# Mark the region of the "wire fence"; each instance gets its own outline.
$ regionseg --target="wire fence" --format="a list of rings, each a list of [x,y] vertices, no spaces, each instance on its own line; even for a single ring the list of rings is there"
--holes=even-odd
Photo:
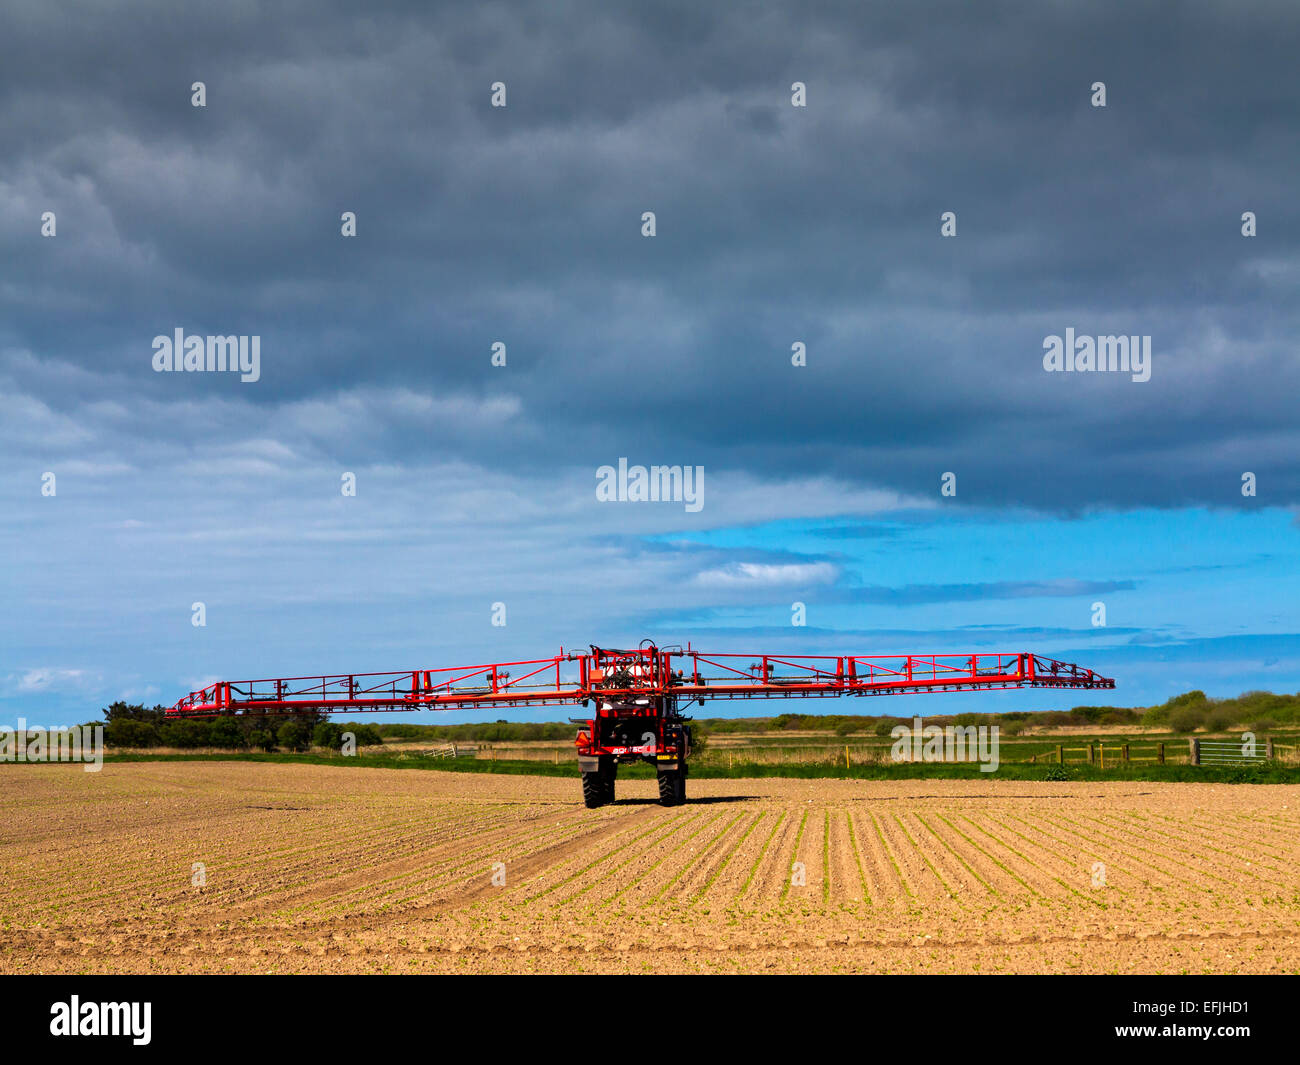
[[[1283,764],[1300,764],[1300,746],[1258,740],[1252,754],[1243,754],[1243,740],[1192,740],[1067,743],[1029,752],[1009,750],[1010,744],[1002,743],[1001,762],[1029,764],[1091,765],[1101,769],[1129,764],[1169,765],[1253,765],[1275,760]],[[782,746],[771,744],[734,744],[712,747],[693,756],[693,763],[732,768],[738,765],[799,765],[838,764],[845,767],[897,764],[892,744],[854,744],[796,743]],[[440,753],[489,760],[511,760],[561,762],[573,759],[572,744],[481,742],[476,745],[444,746]],[[940,760],[972,763],[980,759],[973,743],[962,756]]]

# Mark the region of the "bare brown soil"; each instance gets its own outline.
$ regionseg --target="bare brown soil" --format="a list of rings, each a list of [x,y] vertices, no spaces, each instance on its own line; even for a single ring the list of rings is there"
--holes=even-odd
[[[1300,971],[1300,786],[979,781],[691,780],[688,806],[660,808],[652,781],[620,782],[618,804],[591,812],[581,806],[576,780],[298,765],[201,762],[109,764],[98,775],[61,765],[0,767],[0,972],[846,972],[1215,973]],[[194,862],[205,866],[206,886],[192,886]]]

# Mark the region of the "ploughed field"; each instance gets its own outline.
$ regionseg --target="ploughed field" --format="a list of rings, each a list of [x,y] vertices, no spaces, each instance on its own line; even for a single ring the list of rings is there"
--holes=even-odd
[[[285,764],[145,762],[108,764],[97,775],[69,765],[0,766],[0,973],[79,972],[1300,972],[1300,786],[974,781],[690,780],[686,807],[660,808],[654,780],[619,781],[617,804],[587,811],[577,780]]]

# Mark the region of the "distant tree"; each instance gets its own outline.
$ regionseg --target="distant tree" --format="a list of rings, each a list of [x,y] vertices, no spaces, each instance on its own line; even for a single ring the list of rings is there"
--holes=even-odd
[[[120,721],[143,721],[157,724],[164,720],[167,708],[157,705],[147,710],[142,704],[129,704],[122,701],[116,701],[102,711],[106,721],[110,723]]]
[[[251,746],[269,752],[274,750],[276,737],[269,729],[261,728],[256,728],[249,731],[248,739]]]
[[[212,746],[224,748],[238,749],[247,746],[246,736],[237,719],[229,716],[224,716],[216,719],[212,722],[209,731],[209,741]]]
[[[193,748],[211,746],[210,723],[206,720],[181,719],[164,724],[157,729],[163,746],[182,748]]]
[[[1206,715],[1204,725],[1207,731],[1215,733],[1224,732],[1230,729],[1233,723],[1232,715],[1224,711],[1216,709],[1211,711]]]
[[[1204,711],[1194,706],[1188,706],[1184,705],[1172,711],[1169,719],[1170,725],[1176,733],[1189,733],[1194,731],[1204,723],[1205,719]]]
[[[156,727],[150,722],[129,719],[109,720],[104,726],[104,741],[107,746],[118,748],[145,748],[158,746],[161,741]]]
[[[1144,729],[1153,729],[1168,726],[1170,714],[1168,707],[1162,705],[1149,708],[1142,712],[1139,723]]]
[[[294,720],[285,723],[279,727],[276,733],[276,740],[279,746],[292,751],[302,751],[308,747],[312,734],[308,726],[301,722]]]
[[[353,732],[358,746],[382,746],[383,738],[376,726],[371,724],[351,726],[346,730]]]
[[[352,730],[352,725],[341,725],[335,722],[319,722],[313,729],[311,742],[313,746],[335,750],[339,750],[342,745],[343,732]]]

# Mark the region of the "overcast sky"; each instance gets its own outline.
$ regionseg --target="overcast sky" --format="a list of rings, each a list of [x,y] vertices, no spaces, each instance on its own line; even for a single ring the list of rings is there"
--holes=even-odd
[[[1300,9],[1291,3],[1151,4],[293,4],[181,10],[173,4],[8,2],[0,54],[0,723],[89,720],[111,699],[168,703],[210,679],[412,668],[551,655],[561,646],[687,641],[709,650],[853,653],[1035,649],[1115,675],[1114,702],[1139,706],[1197,686],[1217,694],[1300,688],[1298,540],[1300,173]],[[260,377],[153,371],[153,339],[174,333],[260,336]],[[704,467],[703,505],[597,501],[597,469],[619,461]],[[1065,333],[1151,337],[1151,376],[1045,372],[1044,339]],[[1078,699],[1044,692],[861,704],[864,713],[1057,707]],[[806,603],[807,626],[791,626],[791,603]]]

